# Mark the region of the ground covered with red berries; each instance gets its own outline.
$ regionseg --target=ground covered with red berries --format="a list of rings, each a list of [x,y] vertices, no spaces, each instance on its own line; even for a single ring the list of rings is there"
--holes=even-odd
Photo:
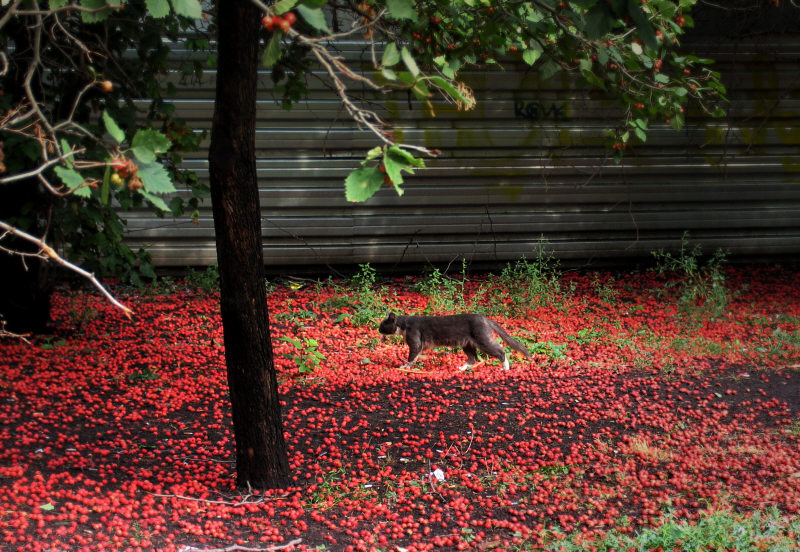
[[[723,300],[712,313],[702,298],[686,302],[686,285],[651,273],[576,273],[563,275],[550,300],[521,302],[513,289],[499,295],[490,278],[445,283],[452,309],[498,300],[490,315],[534,352],[528,361],[514,353],[509,372],[491,358],[465,374],[456,369],[465,361],[461,351],[430,350],[415,369],[402,369],[407,347],[396,339],[382,339],[369,309],[388,307],[407,313],[424,311],[434,300],[417,278],[352,284],[278,282],[271,285],[269,308],[293,487],[278,491],[244,491],[234,488],[233,440],[217,294],[177,282],[152,291],[115,290],[136,313],[132,322],[93,293],[59,292],[54,299],[52,335],[0,342],[0,546],[4,550],[272,550],[286,548],[325,550],[534,550],[564,534],[587,539],[614,530],[629,533],[660,522],[667,513],[686,521],[720,508],[745,513],[776,507],[786,517],[800,514],[800,270],[771,266],[727,269]],[[448,306],[439,296],[435,311]]]

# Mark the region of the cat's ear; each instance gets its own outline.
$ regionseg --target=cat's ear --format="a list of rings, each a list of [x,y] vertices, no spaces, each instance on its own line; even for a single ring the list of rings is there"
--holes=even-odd
[[[388,320],[395,320],[396,316],[392,311],[387,311],[386,318]]]

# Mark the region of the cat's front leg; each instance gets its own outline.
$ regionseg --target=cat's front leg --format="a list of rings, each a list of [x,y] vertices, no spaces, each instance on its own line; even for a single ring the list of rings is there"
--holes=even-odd
[[[464,351],[467,356],[467,362],[463,365],[458,368],[461,371],[465,371],[472,368],[476,364],[480,361],[477,354],[477,350],[474,346],[466,345],[462,347]]]
[[[416,342],[416,340],[411,339],[408,343],[409,348],[408,361],[400,368],[409,368],[413,366],[422,350],[421,344]]]

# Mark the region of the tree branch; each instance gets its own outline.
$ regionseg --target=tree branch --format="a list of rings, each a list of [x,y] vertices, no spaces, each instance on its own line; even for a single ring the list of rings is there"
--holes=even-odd
[[[129,308],[117,300],[97,279],[95,275],[72,263],[63,258],[50,246],[41,239],[21,230],[0,220],[0,230],[5,231],[0,236],[0,241],[10,234],[34,244],[40,250],[35,254],[27,254],[14,251],[15,254],[22,256],[36,256],[47,261],[51,260],[89,280],[95,288],[99,290],[112,304],[121,310],[130,319],[133,311]]]

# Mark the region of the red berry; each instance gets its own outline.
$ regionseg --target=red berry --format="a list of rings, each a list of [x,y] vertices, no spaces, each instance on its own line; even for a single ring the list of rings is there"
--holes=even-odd
[[[266,15],[262,18],[262,24],[266,30],[270,31],[271,32],[276,24],[276,19],[274,16]]]
[[[125,170],[126,166],[127,168],[127,163],[126,159],[122,158],[117,158],[112,161],[111,165],[114,170],[117,171]]]
[[[285,33],[288,32],[291,27],[292,26],[290,22],[285,19],[281,18],[278,24],[279,28],[280,27],[281,31]]]
[[[103,80],[101,84],[102,90],[106,92],[111,92],[113,89],[113,82],[109,80]]]
[[[297,20],[296,16],[293,12],[289,12],[284,15],[284,20],[288,21],[291,27]]]

